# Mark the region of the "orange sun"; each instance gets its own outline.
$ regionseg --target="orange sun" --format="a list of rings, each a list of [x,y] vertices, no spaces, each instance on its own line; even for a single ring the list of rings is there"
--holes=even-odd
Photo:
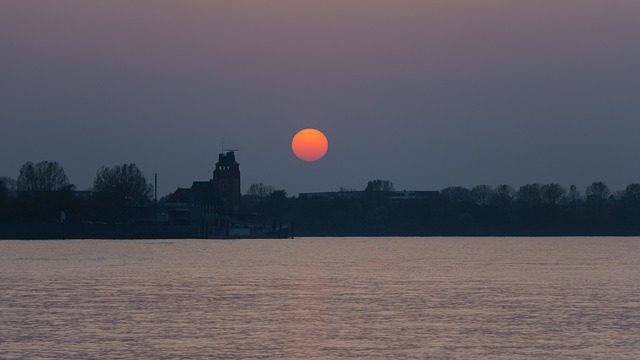
[[[291,146],[295,155],[302,160],[310,162],[321,159],[326,153],[328,149],[328,142],[326,136],[321,131],[310,128],[299,131],[293,138]]]

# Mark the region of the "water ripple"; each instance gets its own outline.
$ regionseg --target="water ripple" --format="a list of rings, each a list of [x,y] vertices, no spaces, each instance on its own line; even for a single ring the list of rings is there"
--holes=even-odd
[[[186,358],[256,359],[271,358],[332,358],[405,359],[444,358],[484,359],[489,358],[634,358],[640,351],[640,240],[636,238],[340,238],[313,238],[292,240],[178,241],[0,241],[0,359],[116,358]]]

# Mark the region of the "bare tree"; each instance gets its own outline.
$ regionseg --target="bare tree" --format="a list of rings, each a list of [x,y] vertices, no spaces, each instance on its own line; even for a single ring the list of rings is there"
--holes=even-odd
[[[609,187],[603,182],[594,182],[586,188],[585,193],[588,201],[601,202],[608,198],[611,194]]]
[[[248,189],[247,194],[250,195],[260,197],[265,197],[270,196],[273,192],[274,194],[275,189],[273,186],[262,184],[264,183],[255,183],[257,184],[252,184]]]
[[[8,193],[8,189],[4,182],[0,179],[0,203],[1,205],[1,201],[6,197]]]
[[[382,180],[378,179],[376,180],[369,181],[365,190],[365,191],[370,192],[387,192],[394,191],[395,189],[394,183],[388,180]]]
[[[17,183],[15,179],[9,177],[3,176],[1,177],[0,178],[0,183],[3,185],[7,192],[16,191],[17,189]]]
[[[558,205],[562,201],[566,194],[566,189],[560,185],[556,183],[552,183],[550,184],[546,184],[541,186],[540,193],[543,201],[547,204],[554,205]]]
[[[41,161],[34,165],[30,160],[21,167],[19,176],[17,180],[17,187],[18,191],[57,191],[65,189],[69,186],[69,182],[62,166],[58,164],[58,162]]]
[[[121,166],[114,166],[110,168],[102,167],[97,171],[93,189],[102,200],[111,202],[119,207],[138,206],[143,205],[150,201],[153,193],[153,188],[139,168],[134,164],[124,164]]]
[[[492,187],[488,185],[478,185],[471,189],[471,196],[475,203],[482,206],[487,205],[489,202],[493,193]]]
[[[451,186],[453,187],[448,187],[444,189],[440,190],[440,196],[449,200],[453,202],[462,202],[467,201],[471,199],[471,191],[465,187],[459,186]]]
[[[518,190],[516,194],[518,200],[529,205],[535,205],[540,204],[542,200],[541,191],[541,186],[538,184],[526,184],[528,185],[521,186]]]
[[[505,206],[511,203],[514,197],[515,191],[512,186],[504,184],[499,184],[494,190],[492,198],[492,202],[500,206]]]
[[[582,197],[579,191],[576,186],[577,185],[571,185],[569,189],[568,200],[573,204],[575,204],[582,199]]]
[[[640,184],[638,183],[633,183],[628,185],[625,189],[622,194],[622,198],[626,200],[631,200],[635,201],[640,200]]]

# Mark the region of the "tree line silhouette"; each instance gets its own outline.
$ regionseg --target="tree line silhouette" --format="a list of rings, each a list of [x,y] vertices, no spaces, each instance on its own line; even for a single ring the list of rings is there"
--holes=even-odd
[[[0,223],[51,223],[64,221],[74,223],[99,221],[110,222],[121,221],[128,209],[150,205],[153,188],[136,164],[126,164],[109,167],[102,167],[97,170],[92,191],[75,191],[75,186],[70,184],[62,166],[58,162],[41,161],[37,163],[27,162],[21,168],[17,180],[7,177],[0,177]]]
[[[341,188],[340,191],[325,193],[321,196],[289,196],[284,190],[260,183],[251,185],[242,199],[242,213],[253,214],[253,222],[293,223],[297,235],[582,235],[640,235],[640,184],[633,183],[618,191],[612,191],[604,182],[595,182],[586,187],[583,194],[574,184],[567,188],[556,183],[544,184],[526,184],[517,189],[505,184],[496,186],[480,185],[470,188],[455,186],[432,192],[426,197],[398,197],[392,181],[379,179],[370,181],[363,191]],[[97,170],[91,191],[76,191],[58,162],[41,161],[37,163],[28,162],[23,165],[16,181],[9,177],[0,177],[0,223],[53,223],[63,221],[70,223],[95,222],[113,223],[126,221],[128,212],[153,205],[163,206],[152,201],[153,187],[135,164],[126,164],[109,167],[102,167]]]
[[[244,198],[245,208],[260,214],[261,218],[294,223],[297,235],[400,235],[404,236],[417,235],[635,235],[640,234],[640,184],[634,183],[614,194],[604,182],[594,182],[585,189],[583,196],[574,184],[567,189],[557,183],[545,184],[527,184],[517,189],[505,184],[494,187],[487,185],[479,185],[470,189],[459,186],[445,188],[426,198],[394,199],[394,184],[387,180],[372,180],[364,192],[346,191],[336,193],[332,196],[310,196],[288,197],[284,190],[274,190],[267,194],[259,195],[250,191]]]

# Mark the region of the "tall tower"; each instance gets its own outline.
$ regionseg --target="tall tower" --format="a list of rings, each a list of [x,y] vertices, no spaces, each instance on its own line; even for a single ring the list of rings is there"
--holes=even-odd
[[[221,212],[228,214],[237,214],[240,210],[240,202],[241,198],[240,187],[240,177],[239,164],[235,159],[234,151],[228,151],[225,153],[220,153],[218,162],[216,163],[216,167],[213,173],[213,181],[214,195],[219,203]]]

